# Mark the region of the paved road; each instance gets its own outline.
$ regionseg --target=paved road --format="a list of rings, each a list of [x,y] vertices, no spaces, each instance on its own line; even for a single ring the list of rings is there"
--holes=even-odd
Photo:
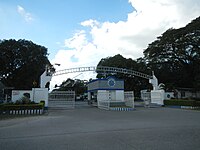
[[[48,114],[42,116],[38,116],[22,118],[3,120],[0,121],[0,150],[180,150],[200,150],[200,111],[175,109],[171,108],[138,108],[134,111],[130,112],[106,111],[95,108],[88,107],[78,108],[79,109],[65,110],[50,110]]]

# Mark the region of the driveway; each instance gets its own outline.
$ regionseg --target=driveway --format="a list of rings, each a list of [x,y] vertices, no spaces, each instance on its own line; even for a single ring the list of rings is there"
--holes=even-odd
[[[101,110],[93,107],[80,107],[80,108],[68,110],[49,110],[48,114],[40,116],[25,117],[3,120],[0,121],[0,150],[27,150],[85,150],[161,150],[200,150],[200,111],[168,108],[144,108],[140,107],[133,111],[128,112],[112,111]]]

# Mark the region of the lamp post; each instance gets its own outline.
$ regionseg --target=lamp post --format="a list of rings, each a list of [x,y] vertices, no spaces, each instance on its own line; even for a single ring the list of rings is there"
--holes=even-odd
[[[56,63],[54,65],[60,66],[62,64]]]

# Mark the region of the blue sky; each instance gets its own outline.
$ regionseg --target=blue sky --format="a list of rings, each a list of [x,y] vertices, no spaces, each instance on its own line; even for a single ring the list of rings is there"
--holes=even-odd
[[[118,0],[0,0],[0,39],[24,39],[33,41],[35,43],[46,47],[50,53],[49,58],[52,64],[57,63],[61,64],[61,66],[55,68],[58,70],[77,67],[96,66],[101,59],[103,58],[120,54],[127,58],[136,59],[143,56],[143,50],[147,48],[149,44],[169,28],[179,28],[184,26],[200,15],[200,0]],[[76,74],[70,74],[69,76],[61,77],[55,77],[51,80],[53,85],[60,83],[68,77],[72,78]],[[78,76],[82,79],[94,78],[94,75],[84,73],[84,75]]]
[[[50,58],[51,60],[62,45],[58,44],[64,42],[64,39],[71,37],[76,30],[80,30],[82,28],[80,24],[82,21],[90,19],[95,19],[101,22],[109,21],[110,22],[117,22],[120,20],[126,20],[127,14],[131,12],[133,8],[128,2],[127,0],[0,0],[0,21],[1,25],[0,32],[0,39],[8,39],[12,38],[17,39],[25,39],[30,40],[36,43],[47,47],[50,54]],[[24,13],[30,14],[31,20],[26,20],[18,11],[18,7],[24,8]]]

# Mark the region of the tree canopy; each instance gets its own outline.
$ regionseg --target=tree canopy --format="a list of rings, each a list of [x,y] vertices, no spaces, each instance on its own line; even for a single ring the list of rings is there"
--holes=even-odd
[[[147,69],[145,62],[142,58],[137,59],[136,61],[131,59],[132,58],[127,59],[122,56],[122,55],[119,54],[112,57],[103,58],[98,64],[97,66],[105,66],[123,68],[130,69],[144,73],[149,74],[151,74],[151,70]],[[139,77],[135,77],[125,74],[119,73],[113,74],[98,72],[97,77],[98,78],[104,78],[110,76],[114,76],[120,79],[123,79],[125,83],[125,90],[129,91],[133,91],[135,92],[138,97],[141,89],[147,89],[151,88],[151,85],[147,82],[150,82],[146,79],[140,78]]]
[[[57,85],[54,87],[59,87],[58,89],[54,89],[54,91],[70,91],[68,90],[72,91],[70,90],[76,91],[74,92],[78,95],[81,95],[85,93],[87,90],[87,82],[86,80],[74,79],[76,80],[68,78],[67,80],[62,82],[62,84],[58,86]]]
[[[47,52],[47,48],[44,47],[33,43],[32,41],[22,40],[23,39],[17,40],[19,41],[12,39],[8,40],[1,40],[0,43],[0,79],[6,86],[10,86],[19,89],[29,89],[33,87],[33,84],[34,80],[37,84],[36,86],[40,85],[39,84],[39,78],[42,73],[44,70],[46,65],[50,63],[47,57],[48,53]]]
[[[159,81],[173,87],[189,87],[200,88],[200,17],[197,18],[190,23],[184,27],[179,29],[170,29],[165,32],[153,42],[152,42],[144,52],[144,59],[147,61],[148,67],[155,71],[157,77],[158,77]]]

